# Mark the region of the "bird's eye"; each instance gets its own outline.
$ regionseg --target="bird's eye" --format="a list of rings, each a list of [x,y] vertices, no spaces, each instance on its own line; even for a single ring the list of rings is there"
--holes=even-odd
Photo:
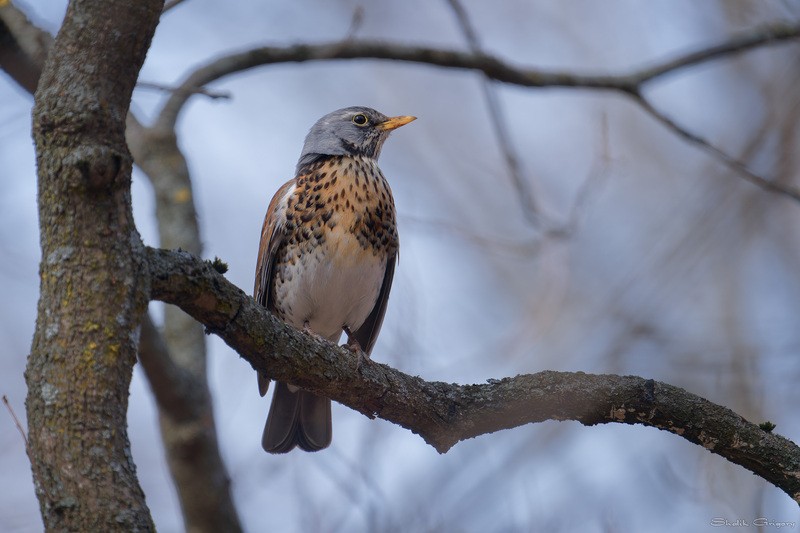
[[[352,119],[352,122],[358,126],[364,126],[368,124],[368,118],[363,114],[359,113],[359,114],[354,115]]]

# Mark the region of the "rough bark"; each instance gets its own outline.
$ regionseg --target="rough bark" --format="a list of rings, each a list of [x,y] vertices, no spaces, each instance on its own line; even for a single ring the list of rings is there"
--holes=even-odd
[[[229,479],[219,451],[212,406],[205,370],[206,352],[202,326],[176,308],[168,306],[165,318],[165,339],[147,317],[143,325],[143,336],[139,354],[159,407],[159,417],[168,462],[178,494],[186,529],[191,532],[241,531],[241,527],[231,495]],[[180,248],[200,254],[201,246],[188,168],[172,131],[144,127],[130,112],[127,118],[126,140],[134,159],[152,183],[156,194],[157,214],[161,245],[170,248]],[[47,52],[52,45],[52,37],[32,24],[16,6],[9,4],[0,9],[0,67],[31,94],[36,90]]]
[[[187,253],[148,249],[152,297],[178,305],[230,345],[258,371],[274,379],[288,382],[329,397],[370,417],[380,417],[413,431],[442,454],[461,440],[544,420],[574,420],[586,425],[609,423],[641,424],[669,431],[743,466],[786,492],[800,505],[800,446],[747,420],[730,410],[674,386],[634,376],[596,375],[581,373],[549,372],[490,380],[483,384],[465,385],[429,382],[368,360],[358,363],[358,356],[321,338],[302,333],[280,321],[216,272],[213,265]]]
[[[34,101],[33,128],[37,154],[39,208],[42,255],[37,323],[26,375],[29,390],[26,405],[30,437],[29,454],[45,527],[49,531],[145,531],[155,529],[135,473],[126,428],[127,399],[133,364],[136,359],[138,328],[148,303],[148,290],[142,244],[133,223],[130,194],[131,159],[124,140],[125,121],[133,88],[161,12],[161,3],[154,0],[132,3],[77,0],[71,2],[42,74]]]

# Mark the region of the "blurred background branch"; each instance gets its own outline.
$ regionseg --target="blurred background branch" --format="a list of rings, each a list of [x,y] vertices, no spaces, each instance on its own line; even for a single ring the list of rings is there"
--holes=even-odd
[[[757,174],[736,159],[655,109],[643,94],[643,88],[661,77],[685,68],[756,48],[800,39],[800,26],[777,24],[732,37],[728,42],[682,56],[648,68],[622,75],[581,75],[515,67],[501,59],[481,52],[473,32],[465,30],[472,51],[463,52],[398,44],[349,39],[336,43],[312,45],[306,44],[283,47],[261,47],[220,57],[191,73],[167,101],[161,110],[157,123],[160,128],[173,127],[185,102],[203,86],[226,76],[260,66],[283,63],[341,59],[379,59],[420,63],[446,68],[477,70],[489,80],[527,87],[551,87],[611,90],[631,96],[642,108],[683,139],[703,148],[718,160],[752,183],[770,192],[800,201],[800,191],[796,187],[771,180]],[[535,222],[538,216],[530,184],[522,176],[509,140],[504,133],[500,109],[491,91],[484,86],[484,96],[512,179],[529,221]],[[463,10],[456,9],[460,25],[469,24]]]
[[[482,91],[494,133],[496,137],[513,185],[516,191],[524,214],[528,221],[535,226],[540,225],[542,216],[536,204],[533,182],[523,175],[518,156],[512,142],[500,100],[490,78],[484,77],[481,84]],[[467,43],[470,50],[476,57],[485,55],[481,47],[480,40],[466,10],[459,0],[447,0]]]

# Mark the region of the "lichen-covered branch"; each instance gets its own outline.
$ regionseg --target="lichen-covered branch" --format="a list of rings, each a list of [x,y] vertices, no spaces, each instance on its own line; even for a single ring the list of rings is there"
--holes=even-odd
[[[430,382],[372,361],[358,363],[358,355],[321,339],[296,330],[283,323],[215,271],[212,265],[186,253],[148,248],[147,255],[150,268],[152,298],[178,305],[231,346],[257,370],[276,380],[290,382],[329,397],[370,417],[380,417],[413,431],[441,453],[465,439],[544,420],[574,420],[586,425],[609,423],[641,424],[672,432],[750,470],[786,492],[800,504],[800,448],[787,439],[764,430],[727,409],[677,387],[633,376],[593,375],[583,373],[545,372],[495,380],[483,384],[465,385]]]

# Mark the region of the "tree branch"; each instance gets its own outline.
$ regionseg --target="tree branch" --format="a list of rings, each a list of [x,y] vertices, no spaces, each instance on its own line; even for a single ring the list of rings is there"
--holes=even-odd
[[[142,323],[139,350],[139,359],[158,404],[160,424],[170,470],[176,485],[187,530],[194,533],[218,531],[235,532],[242,530],[230,492],[230,481],[220,455],[211,403],[211,398],[205,374],[199,375],[175,358],[161,334],[147,314]],[[205,361],[205,351],[200,352],[195,348],[187,353]],[[190,338],[194,332],[183,330]],[[191,329],[199,329],[196,321]]]
[[[651,102],[639,93],[635,93],[633,97],[643,109],[660,123],[679,137],[705,151],[739,174],[747,181],[767,191],[786,196],[800,203],[800,189],[791,185],[767,179],[750,170],[746,164],[726,153],[699,135],[691,132],[680,126],[675,121],[653,106]]]
[[[206,344],[203,329],[198,323],[174,306],[165,306],[163,336],[151,324],[143,323],[143,344],[140,358],[159,407],[159,421],[170,470],[176,486],[187,530],[195,533],[220,531],[235,532],[241,528],[229,486],[229,478],[219,451],[212,403],[206,373]],[[152,184],[155,194],[160,246],[168,248],[180,248],[200,255],[202,247],[189,170],[186,160],[178,145],[175,131],[143,127],[129,114],[127,136],[135,160]]]
[[[660,63],[645,70],[640,71],[637,75],[638,80],[637,84],[642,85],[683,68],[698,65],[706,62],[767,45],[772,45],[800,38],[800,25],[794,24],[783,24],[777,23],[764,26],[734,36],[726,42],[687,54],[674,59]]]
[[[515,151],[497,92],[490,78],[484,77],[481,84],[484,99],[494,132],[496,138],[519,202],[524,216],[534,226],[539,225],[542,217],[537,204],[532,185],[523,174],[516,151]],[[459,0],[447,0],[470,49],[473,54],[479,55],[484,54],[477,33],[472,24],[466,10]]]
[[[731,41],[641,70],[621,75],[583,75],[566,72],[547,71],[515,66],[491,55],[381,42],[350,39],[338,42],[313,45],[301,44],[284,47],[265,46],[221,57],[196,70],[185,79],[164,105],[158,119],[161,123],[174,125],[184,104],[198,88],[228,75],[261,66],[290,62],[357,59],[377,59],[419,63],[446,68],[479,71],[490,80],[527,87],[555,87],[611,90],[626,93],[636,93],[639,87],[677,69],[695,65],[732,54],[800,38],[800,25],[776,24],[735,37]]]
[[[682,138],[702,148],[748,181],[770,192],[800,201],[800,189],[759,176],[742,163],[657,111],[642,95],[644,85],[677,70],[762,46],[770,45],[800,38],[800,25],[775,24],[733,37],[730,41],[637,71],[621,75],[584,75],[519,67],[487,54],[446,50],[389,43],[348,39],[339,42],[313,45],[302,44],[285,47],[263,47],[221,57],[191,73],[166,102],[159,115],[157,122],[161,128],[173,128],[184,105],[198,88],[228,75],[264,65],[292,62],[344,59],[378,59],[411,62],[447,68],[479,71],[489,80],[527,87],[554,87],[609,90],[620,92],[631,97],[649,113]]]
[[[142,323],[139,342],[139,361],[147,377],[152,391],[160,410],[172,417],[177,422],[195,419],[204,413],[202,407],[207,398],[198,398],[203,394],[203,389],[197,387],[192,376],[184,369],[177,365],[171,356],[163,337],[154,324],[150,316],[146,315]]]
[[[0,9],[0,67],[4,70],[21,86],[32,94],[36,89],[47,52],[52,43],[52,37],[31,23],[24,13],[13,4],[9,2]]]
[[[479,71],[491,80],[528,87],[565,87],[602,89],[629,92],[636,88],[639,79],[629,76],[597,76],[543,71],[516,67],[491,55],[381,42],[351,39],[337,42],[312,45],[300,44],[283,47],[265,46],[221,57],[196,70],[185,79],[164,105],[159,115],[158,122],[164,125],[174,125],[183,106],[196,89],[228,75],[267,65],[291,62],[299,63],[311,61],[359,59],[376,59],[409,62],[454,69]]]
[[[783,490],[800,504],[800,448],[789,440],[761,429],[725,407],[719,406],[677,387],[633,376],[595,375],[581,373],[547,372],[489,381],[485,384],[461,385],[425,381],[376,362],[357,363],[357,357],[346,349],[289,327],[216,272],[209,262],[204,262],[187,252],[146,249],[150,267],[152,297],[181,307],[231,346],[257,370],[276,380],[290,382],[348,406],[372,418],[377,416],[413,431],[442,454],[462,440],[543,420],[574,420],[586,425],[613,423],[639,424],[667,430],[744,467]]]

